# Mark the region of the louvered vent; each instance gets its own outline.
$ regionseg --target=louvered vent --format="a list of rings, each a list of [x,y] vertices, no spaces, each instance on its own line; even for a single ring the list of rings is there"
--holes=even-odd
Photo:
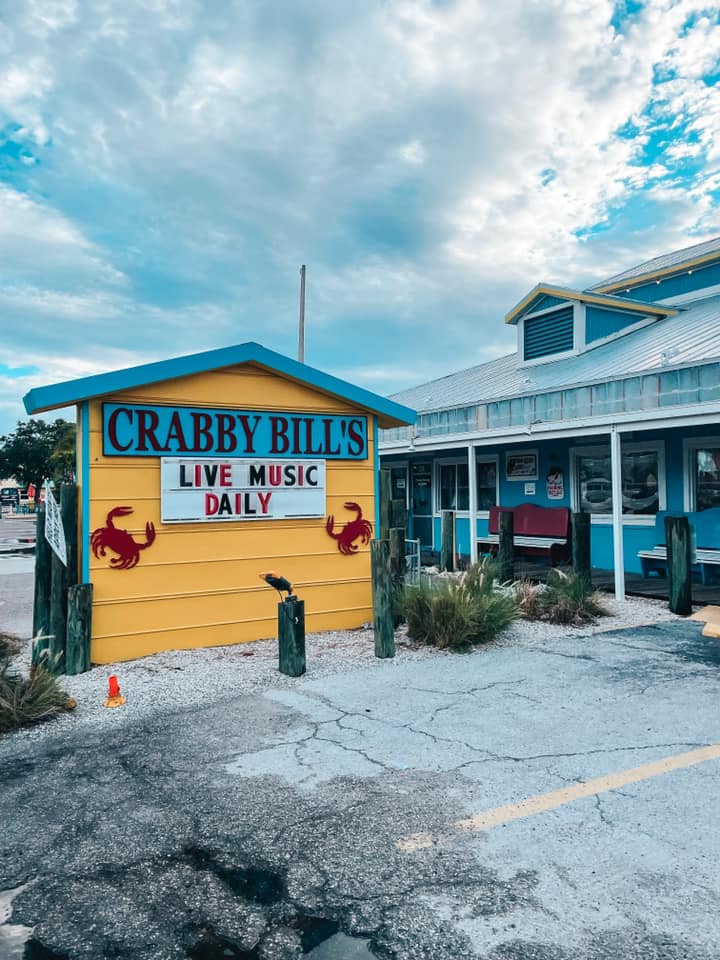
[[[524,330],[524,360],[530,360],[555,354],[573,349],[574,310],[572,306],[561,310],[525,319]]]

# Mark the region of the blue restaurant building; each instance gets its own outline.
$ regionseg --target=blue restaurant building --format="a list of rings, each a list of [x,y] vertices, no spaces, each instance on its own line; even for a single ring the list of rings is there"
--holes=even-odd
[[[504,317],[517,331],[517,348],[511,354],[399,393],[391,398],[419,412],[415,426],[381,431],[381,464],[390,470],[393,497],[407,500],[409,536],[419,539],[425,550],[439,550],[441,510],[456,511],[456,551],[468,560],[478,558],[478,542],[487,534],[490,507],[530,503],[591,513],[592,567],[615,571],[616,594],[624,592],[624,574],[641,572],[639,553],[658,543],[655,522],[658,511],[695,512],[720,505],[720,237],[646,261],[585,290],[544,283],[537,284]]]

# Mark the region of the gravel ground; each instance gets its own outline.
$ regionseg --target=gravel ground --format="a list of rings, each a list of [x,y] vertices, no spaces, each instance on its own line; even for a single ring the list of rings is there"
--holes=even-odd
[[[13,737],[36,741],[56,733],[58,725],[92,724],[96,730],[103,726],[115,729],[161,712],[165,714],[230,698],[239,693],[259,692],[272,687],[300,690],[305,682],[339,674],[347,674],[358,668],[389,670],[404,662],[456,656],[481,656],[493,646],[529,646],[548,645],[568,637],[587,637],[623,627],[683,619],[669,613],[666,602],[632,598],[619,602],[605,595],[602,602],[610,613],[593,625],[576,628],[518,620],[489,646],[477,648],[469,654],[458,654],[415,645],[408,638],[402,628],[396,634],[397,656],[391,660],[375,659],[373,632],[371,628],[307,635],[306,642],[308,672],[302,678],[289,678],[278,672],[278,642],[270,640],[227,646],[168,652],[118,664],[97,666],[85,674],[60,679],[63,689],[78,701],[77,710],[59,717],[54,723],[40,725],[15,732]],[[118,709],[106,709],[103,704],[107,693],[108,676],[117,675],[126,704]],[[29,647],[27,643],[18,660],[24,669],[29,661]]]

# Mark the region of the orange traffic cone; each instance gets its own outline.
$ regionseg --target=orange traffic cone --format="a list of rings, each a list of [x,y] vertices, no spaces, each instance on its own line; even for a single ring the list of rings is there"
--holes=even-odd
[[[117,676],[113,675],[109,677],[108,684],[108,698],[104,701],[104,706],[110,708],[117,707],[125,704],[126,700],[121,694]]]

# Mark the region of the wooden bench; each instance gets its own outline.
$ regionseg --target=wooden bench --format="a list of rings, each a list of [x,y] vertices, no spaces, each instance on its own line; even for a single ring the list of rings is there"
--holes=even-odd
[[[524,503],[512,508],[492,506],[489,517],[489,534],[478,538],[478,553],[496,555],[499,541],[500,514],[504,512],[512,512],[514,516],[514,546],[516,554],[527,556],[547,556],[552,567],[561,562],[569,562],[570,556],[569,532],[570,512],[568,508],[558,507],[542,507],[529,503]]]
[[[667,548],[665,542],[665,517],[687,515],[694,544],[691,560],[691,571],[699,574],[703,585],[711,582],[716,568],[720,567],[720,508],[714,507],[704,511],[683,513],[678,511],[664,511],[656,514],[655,529],[656,547],[638,551],[643,577],[647,579],[651,573],[667,576]]]

